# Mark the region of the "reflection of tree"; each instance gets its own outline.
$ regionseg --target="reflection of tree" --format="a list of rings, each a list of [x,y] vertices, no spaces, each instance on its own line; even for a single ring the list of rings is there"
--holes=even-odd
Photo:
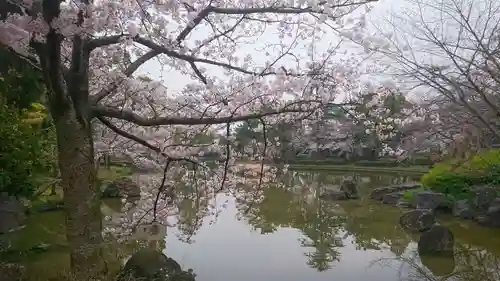
[[[466,281],[480,280],[483,281],[495,281],[500,280],[500,257],[484,249],[462,244],[456,247],[456,251],[455,258],[458,265],[456,271],[461,280]]]
[[[248,210],[245,217],[252,226],[261,230],[261,233],[270,233],[275,231],[280,227],[292,227],[301,230],[305,237],[301,241],[302,247],[315,247],[315,252],[306,254],[309,258],[308,264],[312,267],[322,271],[329,269],[332,262],[339,260],[337,248],[342,246],[341,240],[337,236],[341,225],[342,219],[333,207],[329,203],[318,200],[318,184],[310,186],[311,182],[321,183],[321,185],[328,183],[332,184],[337,180],[329,175],[306,173],[302,178],[290,181],[300,184],[307,184],[298,190],[294,188],[290,189],[270,188],[266,189],[263,194],[264,199],[252,208],[248,209],[246,205],[252,202],[238,201],[240,210]]]
[[[239,210],[245,210],[245,217],[252,226],[264,233],[272,233],[280,227],[292,227],[302,231],[304,237],[300,242],[303,247],[314,248],[313,252],[306,253],[309,259],[308,265],[320,271],[328,270],[334,262],[339,261],[339,255],[338,248],[343,246],[342,239],[339,235],[351,235],[358,249],[379,249],[384,245],[389,246],[392,251],[400,255],[411,240],[399,227],[397,223],[400,213],[398,209],[372,202],[366,199],[360,201],[330,202],[319,200],[318,196],[325,189],[333,185],[337,185],[345,178],[353,179],[359,183],[361,195],[367,195],[373,187],[405,182],[412,178],[404,177],[365,175],[354,173],[333,174],[328,173],[293,172],[288,174],[289,178],[284,180],[288,184],[292,183],[296,186],[283,189],[275,188],[268,188],[263,191],[263,199],[258,203],[242,200],[238,200]],[[339,213],[339,208],[350,215],[345,217]],[[252,208],[247,207],[253,204]]]
[[[189,243],[192,242],[192,237],[202,225],[203,219],[207,214],[207,207],[209,203],[209,198],[202,192],[196,189],[186,187],[178,191],[180,200],[178,200],[177,205],[179,211],[177,219],[176,225],[180,233],[180,239]]]
[[[353,236],[357,249],[367,249],[380,250],[382,246],[386,245],[397,255],[401,255],[411,239],[400,227],[398,223],[400,211],[393,207],[382,205],[378,203],[366,200],[362,205],[357,205],[350,202],[346,202],[342,205],[349,215],[346,220],[343,226],[347,233]]]
[[[300,207],[295,201],[293,193],[279,188],[269,188],[264,190],[264,199],[260,203],[249,209],[250,211],[246,214],[246,218],[250,224],[255,228],[260,229],[262,234],[275,232],[278,227],[292,227],[302,222],[297,222],[297,220],[303,220]],[[242,205],[250,204],[250,202],[239,201],[241,210],[242,209],[247,209],[246,206],[242,208]]]
[[[324,271],[331,268],[332,263],[341,260],[337,248],[343,246],[342,239],[338,235],[343,218],[336,214],[332,213],[332,208],[325,203],[318,200],[315,205],[316,207],[314,211],[311,207],[306,212],[306,219],[304,225],[300,228],[307,238],[300,240],[303,247],[315,247],[315,252],[306,254],[309,258],[308,265],[320,271]]]
[[[456,243],[454,257],[424,256],[419,257],[416,247],[412,250],[404,255],[393,258],[384,258],[373,262],[382,266],[391,267],[399,272],[399,280],[445,281],[495,281],[500,280],[500,257],[496,255],[484,248],[476,247],[468,244]]]

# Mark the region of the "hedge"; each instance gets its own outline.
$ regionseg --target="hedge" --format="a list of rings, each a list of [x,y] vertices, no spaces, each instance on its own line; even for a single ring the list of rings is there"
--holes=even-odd
[[[477,154],[466,160],[462,160],[456,159],[436,164],[428,173],[422,176],[421,183],[434,191],[444,193],[450,195],[456,199],[463,199],[468,197],[469,190],[472,186],[485,185],[489,185],[496,186],[500,185],[500,149],[492,149]]]

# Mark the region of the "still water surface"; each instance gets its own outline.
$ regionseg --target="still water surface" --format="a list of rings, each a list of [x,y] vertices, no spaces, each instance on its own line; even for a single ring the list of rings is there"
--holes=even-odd
[[[219,216],[207,216],[202,219],[196,216],[198,200],[184,200],[181,205],[180,223],[154,236],[137,235],[134,242],[119,246],[112,246],[114,254],[125,259],[139,247],[156,247],[174,259],[185,269],[192,268],[199,281],[247,281],[266,280],[289,281],[319,281],[323,280],[358,281],[435,280],[454,271],[458,272],[450,280],[470,281],[481,280],[487,281],[500,280],[500,230],[481,228],[473,223],[442,217],[441,222],[451,228],[455,236],[457,249],[455,259],[420,259],[416,251],[416,242],[419,236],[406,233],[398,226],[399,216],[404,210],[370,201],[368,197],[370,190],[376,187],[417,180],[409,176],[403,176],[343,173],[331,174],[306,172],[294,173],[290,179],[295,186],[300,183],[301,188],[287,189],[265,189],[263,195],[263,200],[256,202],[226,195],[218,195],[217,202],[227,202]],[[31,220],[29,225],[13,242],[19,247],[27,247],[41,243],[60,244],[64,239],[63,214],[58,212],[44,213]],[[20,262],[26,264],[31,280],[45,280],[68,267],[68,257],[63,248],[51,247],[49,251],[27,257]],[[361,199],[341,202],[325,202],[317,198],[325,188],[341,181],[346,176],[354,177],[360,184]],[[106,201],[103,207],[104,213],[119,209],[120,201]]]

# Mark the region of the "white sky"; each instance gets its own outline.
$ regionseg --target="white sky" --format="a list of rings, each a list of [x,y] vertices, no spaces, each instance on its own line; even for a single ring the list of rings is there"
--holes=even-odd
[[[390,31],[390,26],[384,24],[393,14],[400,15],[404,9],[409,7],[411,0],[382,0],[371,5],[374,7],[367,16],[368,24],[368,30],[374,32],[378,32],[372,25],[387,27]],[[182,89],[185,85],[191,81],[191,78],[182,74],[177,71],[166,68],[162,69],[161,65],[155,60],[151,60],[139,70],[139,74],[145,74],[157,80],[162,80],[169,91],[176,92]],[[239,45],[237,53],[241,58],[248,54],[251,55],[255,62],[261,64],[267,59],[264,55],[265,43],[275,43],[280,40],[274,32],[270,31],[261,37],[258,44]],[[333,33],[331,35],[323,37],[316,45],[317,50],[325,50],[330,45],[336,45],[340,37]],[[349,53],[359,54],[359,57],[366,56],[362,48],[352,43],[344,42],[341,48]],[[191,41],[197,39],[205,38],[205,31],[201,28],[197,28],[192,34]],[[198,67],[206,67],[210,74],[217,73],[223,75],[221,68],[207,66],[199,64]],[[373,57],[366,61],[369,63],[380,64],[381,57]],[[367,79],[375,80],[388,79],[381,74],[376,77],[371,76]],[[305,58],[307,55],[307,50],[299,50]],[[338,57],[343,59],[346,55],[339,51]],[[304,63],[309,59],[303,59]]]

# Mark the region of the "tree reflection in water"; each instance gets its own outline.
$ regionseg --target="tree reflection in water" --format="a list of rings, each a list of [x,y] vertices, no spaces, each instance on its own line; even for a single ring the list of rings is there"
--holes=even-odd
[[[263,234],[270,234],[282,228],[291,228],[299,230],[304,236],[298,241],[304,249],[304,255],[308,257],[307,265],[319,271],[325,271],[341,261],[341,250],[345,243],[352,243],[359,250],[390,250],[395,258],[405,263],[386,263],[401,271],[401,278],[413,278],[413,280],[456,280],[467,281],[484,280],[488,281],[500,280],[498,257],[482,248],[461,247],[457,252],[454,260],[442,260],[426,257],[419,258],[414,249],[418,236],[406,233],[399,226],[400,209],[369,200],[368,196],[372,188],[418,180],[411,176],[377,175],[350,173],[339,174],[303,172],[289,172],[280,178],[284,186],[275,187],[272,183],[258,187],[254,182],[228,191],[236,200],[238,218],[244,220],[255,230]],[[193,187],[177,188],[178,195],[175,203],[179,211],[173,224],[179,231],[181,240],[189,243],[193,242],[198,229],[218,216],[215,207],[215,195],[206,193]],[[320,200],[319,195],[333,185],[338,185],[345,178],[353,179],[357,182],[361,196],[359,200],[332,202]],[[467,235],[460,245],[469,245],[470,239]],[[473,232],[459,228],[456,233]],[[457,236],[457,244],[461,241]]]
[[[462,226],[465,222],[455,223],[451,220],[441,221],[450,225],[458,246],[454,260],[440,260],[425,257],[419,258],[415,251],[415,242],[418,237],[405,233],[399,226],[398,221],[402,210],[369,200],[368,195],[374,187],[395,184],[417,180],[411,177],[397,177],[393,175],[377,175],[350,173],[339,174],[302,172],[289,172],[280,179],[285,186],[275,187],[272,182],[260,187],[254,183],[250,182],[227,192],[236,199],[236,215],[255,230],[264,235],[275,232],[282,228],[292,228],[301,232],[302,236],[297,242],[301,245],[303,254],[307,257],[307,265],[319,271],[326,271],[344,260],[349,260],[345,250],[351,244],[359,251],[389,251],[394,254],[390,261],[384,260],[376,263],[394,267],[394,271],[400,271],[401,279],[426,280],[494,281],[500,279],[500,241],[485,238],[498,237],[499,232],[481,229],[476,224],[468,228]],[[217,218],[217,213],[224,202],[216,202],[214,194],[209,194],[194,186],[176,186],[176,197],[172,207],[176,212],[169,223],[170,228],[169,233],[177,233],[181,241],[191,243],[195,241],[197,232],[200,228]],[[146,235],[133,234],[125,243],[118,245],[110,239],[106,253],[110,256],[108,264],[111,268],[119,268],[125,259],[141,248],[157,249],[169,253],[169,246],[165,245],[166,227],[160,225],[160,229],[148,228]],[[333,202],[320,200],[319,195],[333,185],[337,185],[345,178],[353,179],[359,183],[360,199],[356,200]],[[110,200],[103,203],[103,212],[112,221],[103,221],[105,225],[113,223],[115,214],[120,214],[121,204],[119,200]],[[40,225],[53,231],[58,230],[51,224],[59,223],[61,219],[52,217],[60,213],[45,213],[39,220]],[[31,273],[42,276],[46,279],[47,275],[40,274],[49,265],[55,267],[55,259],[43,259],[46,263],[35,264],[30,267]],[[16,244],[27,244],[26,238],[44,237],[33,230],[39,229],[38,225],[33,225],[26,228],[26,235],[20,236]],[[41,221],[46,217],[52,221]]]
[[[416,252],[416,247],[408,247],[412,248],[406,255],[388,259],[381,259],[373,262],[382,266],[398,267],[394,269],[399,271],[400,280],[445,281],[496,281],[500,280],[500,257],[482,248],[475,247],[467,244],[457,243],[455,250],[455,256],[450,258],[440,257],[419,256]]]
[[[288,227],[298,229],[303,233],[304,237],[300,242],[304,248],[311,248],[315,250],[304,253],[308,258],[308,265],[320,271],[324,271],[332,267],[334,263],[340,261],[340,255],[339,248],[343,246],[345,238],[351,236],[358,249],[380,249],[382,245],[388,245],[397,252],[401,252],[411,240],[398,226],[397,221],[399,210],[371,202],[366,197],[372,187],[377,186],[401,183],[413,180],[407,177],[381,176],[363,176],[359,174],[346,174],[306,173],[290,172],[287,178],[282,179],[287,183],[287,188],[267,188],[263,193],[263,199],[257,204],[251,201],[238,200],[239,210],[244,213],[249,224],[262,233],[272,233],[279,228]],[[338,202],[331,202],[320,200],[318,196],[330,186],[339,184],[345,178],[355,179],[360,185],[361,200]]]

